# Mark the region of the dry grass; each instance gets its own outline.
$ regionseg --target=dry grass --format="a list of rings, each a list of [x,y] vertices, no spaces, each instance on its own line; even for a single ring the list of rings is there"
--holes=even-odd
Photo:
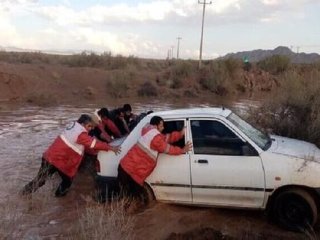
[[[12,201],[12,199],[8,198],[3,202],[1,202],[0,207],[0,217],[1,215],[0,222],[0,239],[8,239],[14,235],[16,231],[17,225],[18,220],[20,219],[23,214],[23,213],[18,210],[19,206],[19,205],[16,201]]]
[[[10,182],[6,184],[8,195],[4,200],[0,202],[0,239],[19,239],[19,227],[21,223],[24,223],[23,218],[24,220],[26,216],[29,222],[35,216],[41,216],[43,212],[50,206],[49,202],[53,195],[53,190],[56,186],[56,180],[48,180],[45,186],[44,186],[35,193],[27,196],[21,196],[18,191],[21,186],[16,181]]]
[[[112,97],[117,98],[127,97],[127,92],[129,89],[129,84],[132,78],[131,74],[130,73],[125,71],[120,71],[122,72],[116,72],[111,76],[111,80],[107,82],[107,86],[106,89],[109,95],[110,94]]]
[[[152,82],[148,82],[148,81],[140,85],[137,91],[138,96],[143,97],[150,97],[154,96],[152,97],[158,96],[158,91],[154,84]]]
[[[121,200],[117,201],[114,201],[108,205],[98,205],[96,204],[88,205],[80,215],[78,223],[73,227],[77,229],[77,234],[69,238],[72,239],[82,239],[84,240],[89,239],[102,240],[109,239],[113,239],[130,240],[135,238],[134,229],[135,220],[134,216],[128,215],[125,210],[125,207],[127,200]]]
[[[0,61],[16,64],[22,63],[27,64],[42,64],[55,65],[54,73],[51,67],[41,65],[41,74],[51,71],[40,86],[50,83],[52,88],[48,90],[44,87],[38,89],[37,94],[33,94],[25,75],[20,77],[19,72],[15,75],[2,75],[4,79],[8,79],[4,85],[3,92],[9,93],[13,87],[15,78],[26,85],[26,89],[19,94],[13,92],[12,98],[21,101],[44,106],[72,101],[69,92],[59,91],[66,81],[73,81],[67,76],[77,76],[79,70],[71,68],[97,68],[101,70],[93,69],[83,71],[88,80],[81,80],[73,92],[74,96],[80,93],[85,101],[92,101],[106,96],[116,98],[141,96],[146,97],[162,96],[174,99],[180,97],[195,98],[202,95],[198,90],[205,94],[225,96],[236,96],[240,94],[274,90],[277,86],[272,82],[285,82],[289,75],[292,75],[292,69],[304,67],[309,70],[299,72],[301,78],[308,79],[310,72],[319,72],[320,64],[316,63],[307,65],[292,65],[285,56],[276,56],[266,59],[256,64],[252,63],[252,69],[244,70],[243,61],[232,59],[203,61],[203,68],[199,70],[197,61],[187,60],[165,60],[139,59],[133,56],[126,57],[119,55],[113,56],[110,51],[100,54],[89,52],[71,55],[54,55],[39,53],[17,53],[0,51]],[[105,74],[107,81],[100,81],[101,74]],[[106,89],[106,94],[101,93],[100,89]],[[38,68],[31,75],[37,75]],[[95,80],[95,72],[99,73]],[[191,88],[193,91],[197,87],[197,91],[190,92]],[[13,79],[11,85],[9,79]],[[58,65],[71,67],[67,68]],[[54,91],[58,91],[56,95]]]
[[[280,55],[275,55],[258,62],[258,64],[257,65],[262,69],[273,74],[277,74],[285,72],[290,66],[290,61],[289,57]]]
[[[56,175],[53,176],[46,181],[45,185],[40,188],[35,192],[29,195],[25,196],[23,196],[22,201],[26,204],[25,208],[26,214],[36,215],[40,214],[44,211],[50,206],[50,202],[54,196],[54,193],[56,189],[60,182],[60,178]]]
[[[230,89],[230,78],[227,71],[225,70],[224,65],[221,64],[221,62],[212,62],[210,65],[205,68],[202,69],[200,75],[200,84],[203,88],[204,89],[214,93],[218,95],[225,95],[228,93],[228,89]]]

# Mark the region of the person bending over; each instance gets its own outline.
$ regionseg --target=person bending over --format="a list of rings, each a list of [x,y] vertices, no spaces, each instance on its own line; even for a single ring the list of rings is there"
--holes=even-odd
[[[156,166],[157,162],[158,153],[164,153],[172,155],[177,155],[186,153],[192,148],[190,141],[182,148],[174,146],[169,144],[177,141],[183,137],[185,133],[184,128],[180,131],[175,131],[166,135],[160,133],[164,130],[164,122],[162,118],[158,116],[151,117],[150,123],[142,129],[141,136],[138,141],[121,160],[118,169],[118,180],[122,189],[123,193],[135,199],[139,199],[144,202],[146,201],[145,192],[143,187],[145,179],[150,175]]]
[[[101,124],[99,124],[99,128],[100,128],[102,132],[106,132],[108,135],[113,137],[114,138],[119,138],[122,136],[120,131],[114,122],[110,119],[110,115],[108,109],[106,108],[102,108],[96,112],[96,114],[101,122]],[[112,139],[111,140],[112,142]]]
[[[62,180],[55,192],[55,197],[60,197],[66,195],[72,183],[73,179],[77,172],[83,156],[85,148],[96,150],[102,150],[106,151],[111,150],[117,154],[120,153],[120,148],[111,146],[94,138],[89,136],[88,133],[93,127],[93,123],[91,117],[83,113],[77,121],[72,123],[64,129],[61,135],[57,137],[50,147],[43,154],[40,168],[35,178],[22,188],[22,194],[25,195],[35,192],[40,187],[44,185],[47,178],[57,172],[60,176]]]

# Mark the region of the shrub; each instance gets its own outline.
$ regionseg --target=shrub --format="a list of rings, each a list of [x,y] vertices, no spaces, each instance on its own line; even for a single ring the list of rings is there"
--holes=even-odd
[[[190,76],[192,72],[194,67],[193,66],[190,61],[184,61],[178,60],[180,61],[176,61],[171,70],[172,77],[173,76],[181,78],[189,77]]]
[[[253,117],[251,120],[255,122],[265,129],[271,129],[276,134],[308,141],[312,142],[320,146],[320,95],[318,94],[320,90],[320,71],[315,71],[311,72],[306,75],[300,75],[295,71],[290,71],[284,75],[279,88],[260,109],[254,111],[252,115]]]
[[[11,63],[23,63],[27,64],[36,63],[51,63],[56,56],[54,55],[46,54],[39,52],[10,52],[0,51],[0,61],[3,61]]]
[[[180,78],[176,76],[172,79],[171,78],[170,87],[174,89],[178,89],[182,87],[183,85],[183,79]]]
[[[122,71],[120,72],[115,72],[112,76],[110,81],[108,81],[107,86],[107,91],[112,97],[119,98],[125,97],[127,94],[128,89],[129,91],[129,87],[128,83],[130,82],[131,78],[131,76],[129,72]]]
[[[187,61],[177,60],[179,61],[174,61],[169,73],[167,79],[170,84],[169,87],[174,89],[178,89],[182,87],[184,82],[186,78],[190,77],[190,76],[194,70],[194,66],[193,66],[191,61]]]
[[[223,67],[229,76],[232,78],[236,75],[237,71],[240,69],[241,65],[241,61],[233,58],[228,58],[228,59],[220,61],[220,65],[223,66]]]
[[[124,57],[121,55],[116,55],[116,56],[112,58],[110,57],[108,60],[108,64],[105,65],[106,70],[107,69],[112,69],[110,70],[117,69],[121,69],[125,68],[128,64],[128,59]]]
[[[290,60],[289,57],[281,55],[274,55],[270,57],[260,61],[257,64],[260,68],[273,74],[277,74],[281,73],[285,71],[289,68],[290,64]]]
[[[140,85],[140,86],[137,92],[138,96],[146,96],[150,97],[159,95],[158,94],[157,89],[152,83],[147,81]]]
[[[316,69],[316,70],[320,71],[320,61],[316,62],[312,64],[311,63],[312,69]]]
[[[209,64],[204,68],[200,71],[200,85],[205,89],[215,93],[219,95],[225,95],[228,93],[230,86],[230,77],[229,73],[224,64],[224,62],[220,61],[216,61]]]
[[[89,53],[85,52],[80,53],[82,54],[77,54],[69,56],[68,57],[66,63],[68,66],[75,67],[99,67],[103,66],[104,62],[103,57],[96,54],[92,52]]]

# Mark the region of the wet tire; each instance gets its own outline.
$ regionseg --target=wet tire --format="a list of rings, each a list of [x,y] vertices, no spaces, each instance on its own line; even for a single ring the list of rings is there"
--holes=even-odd
[[[313,227],[317,220],[317,207],[316,203],[314,199],[307,191],[300,189],[296,189],[292,190],[288,190],[280,193],[276,198],[274,204],[273,215],[278,224],[287,229],[292,231],[296,231],[303,232]]]

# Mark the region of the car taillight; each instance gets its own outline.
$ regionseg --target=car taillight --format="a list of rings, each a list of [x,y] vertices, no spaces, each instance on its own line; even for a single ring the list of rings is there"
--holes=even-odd
[[[100,164],[99,160],[96,160],[95,163],[96,172],[99,172],[100,174],[101,169],[100,168]]]

